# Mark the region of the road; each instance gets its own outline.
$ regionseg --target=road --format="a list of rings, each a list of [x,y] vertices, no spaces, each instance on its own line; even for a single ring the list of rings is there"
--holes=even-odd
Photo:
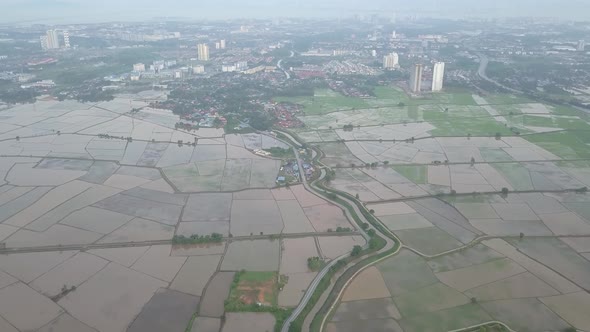
[[[329,271],[331,266],[341,259],[350,255],[347,253],[335,259],[334,259],[319,272],[307,289],[303,297],[298,305],[291,314],[285,321],[280,332],[288,332],[290,324],[299,316],[308,303],[322,279]],[[282,141],[292,147],[294,151],[296,159],[299,165],[300,177],[306,190],[315,194],[315,190],[307,181],[303,172],[302,161],[297,149],[290,142]],[[369,229],[374,229],[378,235],[380,230],[374,228],[361,212],[355,203],[344,197],[339,197],[351,206],[358,217],[363,222],[371,225]],[[391,250],[397,243],[388,237],[381,234],[387,243],[384,247],[373,255],[376,255]],[[318,301],[315,306],[306,318],[306,320],[313,318],[315,314],[324,303],[322,301]],[[354,220],[348,209],[344,206],[336,202],[331,203],[338,206],[344,211],[346,216],[350,222]],[[359,262],[352,262],[340,270],[340,274],[357,264]],[[369,237],[365,231],[359,230],[361,234],[368,241],[364,248],[367,248]],[[331,293],[335,283],[331,283],[329,289],[324,292],[324,296]],[[322,169],[320,179],[315,181],[322,180],[326,173],[325,169]],[[303,331],[307,331],[309,326],[306,321],[303,327]],[[286,135],[291,139],[291,135]],[[297,143],[297,140],[292,141]],[[349,281],[355,277],[353,276]]]
[[[282,71],[283,71],[286,76],[287,79],[290,79],[291,77],[290,73],[282,67],[282,65],[283,59],[280,59],[277,64],[277,67]],[[290,57],[294,57],[294,51],[291,51],[289,58]]]

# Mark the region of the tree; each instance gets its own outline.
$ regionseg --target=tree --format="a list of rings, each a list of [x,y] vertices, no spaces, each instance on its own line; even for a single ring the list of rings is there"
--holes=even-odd
[[[358,193],[356,193],[355,198],[358,200],[360,197]]]
[[[387,166],[389,163],[389,161],[385,160],[387,161],[383,161],[383,164]]]
[[[354,257],[359,255],[362,251],[362,247],[359,245],[355,245],[352,250],[351,252],[351,256]]]
[[[374,209],[370,209],[369,211],[372,215],[373,213],[374,215],[375,211]]]
[[[369,224],[367,223],[363,223],[362,222],[361,227],[363,230],[367,230],[369,228]]]
[[[467,134],[467,139],[470,140],[472,136],[472,134],[470,133]]]
[[[471,157],[470,164],[472,168],[475,164],[475,158],[473,157]]]
[[[504,187],[501,189],[501,193],[504,198],[508,196],[509,190],[508,188]]]
[[[501,140],[502,136],[500,132],[496,132],[495,137],[496,140]]]
[[[523,232],[520,232],[519,236],[521,240],[522,239],[523,239],[525,235]]]
[[[370,237],[374,237],[376,235],[376,231],[373,229],[369,229],[367,232],[367,233]]]
[[[472,297],[471,299],[471,303],[473,304],[477,303],[477,298],[476,297]]]
[[[369,241],[369,247],[370,249],[374,249],[378,247],[379,241],[374,237],[372,237]]]

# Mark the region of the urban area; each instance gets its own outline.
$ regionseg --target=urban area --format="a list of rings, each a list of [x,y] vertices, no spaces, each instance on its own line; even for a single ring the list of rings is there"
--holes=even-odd
[[[383,13],[322,20],[298,18],[211,20],[154,19],[149,21],[76,24],[0,24],[0,332],[287,332],[590,331],[590,47],[590,23],[535,18],[473,19],[433,19],[418,15],[390,15]]]

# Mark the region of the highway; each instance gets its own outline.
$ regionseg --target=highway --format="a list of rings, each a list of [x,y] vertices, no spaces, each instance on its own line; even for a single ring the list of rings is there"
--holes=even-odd
[[[481,78],[502,88],[515,93],[521,94],[524,93],[520,91],[506,86],[488,77],[486,71],[487,73],[487,67],[489,63],[489,60],[487,56],[483,54],[478,52],[477,55],[479,58],[480,62],[478,70],[478,74]]]
[[[283,71],[286,76],[287,79],[290,79],[291,77],[290,73],[282,67],[282,65],[283,59],[280,59],[277,64],[277,67],[282,71]],[[289,58],[290,57],[294,57],[294,51],[291,51]]]

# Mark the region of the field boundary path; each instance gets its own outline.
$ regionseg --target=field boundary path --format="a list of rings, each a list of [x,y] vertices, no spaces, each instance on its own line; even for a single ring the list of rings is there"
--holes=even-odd
[[[18,247],[0,248],[0,255],[5,254],[27,253],[38,252],[80,251],[96,249],[117,248],[150,246],[163,245],[173,245],[173,239],[168,240],[159,240],[131,242],[102,243],[86,244],[61,245],[51,246],[23,247]],[[275,239],[294,238],[299,238],[312,236],[317,237],[334,237],[362,235],[360,232],[354,231],[348,232],[328,232],[306,233],[295,233],[271,235],[236,236],[229,238],[223,238],[223,241],[218,243],[228,242]],[[186,244],[189,245],[206,245],[217,244],[217,242],[204,243]]]

